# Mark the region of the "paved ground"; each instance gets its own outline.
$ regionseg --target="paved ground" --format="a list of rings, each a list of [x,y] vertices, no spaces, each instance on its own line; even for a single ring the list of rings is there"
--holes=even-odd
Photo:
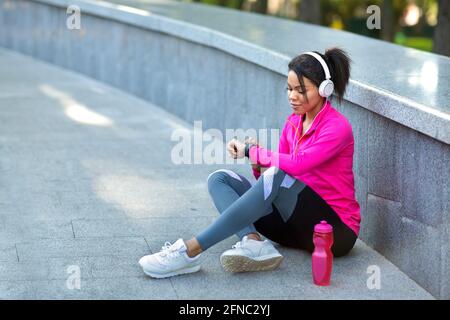
[[[280,268],[273,272],[230,274],[222,270],[219,260],[220,253],[231,246],[237,239],[232,237],[210,249],[202,271],[195,274],[160,280],[151,279],[143,274],[137,262],[141,256],[158,250],[165,241],[174,241],[179,237],[190,237],[208,225],[218,215],[206,189],[206,178],[213,170],[229,167],[252,179],[249,167],[245,165],[174,165],[169,154],[176,142],[170,140],[173,130],[180,128],[192,132],[192,126],[151,104],[87,78],[6,50],[0,51],[0,299],[262,299],[430,299],[434,298],[383,257],[360,241],[347,257],[335,259],[332,286],[325,288],[312,285],[310,269],[310,255],[305,252],[279,247],[285,259]],[[367,285],[369,265],[377,265],[381,271],[381,290],[369,290]],[[79,269],[81,275],[80,290],[72,287],[78,283],[72,281]]]

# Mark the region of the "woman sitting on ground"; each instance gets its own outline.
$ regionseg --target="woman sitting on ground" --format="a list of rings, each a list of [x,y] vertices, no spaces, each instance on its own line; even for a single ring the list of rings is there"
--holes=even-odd
[[[225,270],[232,272],[271,270],[278,267],[283,258],[270,241],[261,239],[261,235],[279,244],[312,252],[314,248],[312,241],[314,226],[324,219],[333,226],[334,235],[333,254],[338,257],[346,255],[353,247],[358,236],[360,227],[360,207],[355,198],[353,167],[354,141],[352,128],[348,120],[332,106],[329,98],[335,90],[338,98],[342,101],[350,74],[350,60],[343,50],[335,48],[326,51],[324,55],[314,52],[307,52],[292,59],[288,65],[287,92],[292,111],[285,123],[280,139],[278,152],[263,148],[252,138],[243,142],[233,139],[226,146],[232,158],[249,157],[257,181],[252,185],[245,177],[230,170],[221,169],[210,174],[208,178],[208,190],[220,215],[211,225],[194,237],[186,241],[179,239],[173,244],[167,243],[160,252],[142,257],[139,262],[146,274],[159,279],[200,270],[203,252],[219,242],[235,234],[241,240],[221,255],[221,262]]]

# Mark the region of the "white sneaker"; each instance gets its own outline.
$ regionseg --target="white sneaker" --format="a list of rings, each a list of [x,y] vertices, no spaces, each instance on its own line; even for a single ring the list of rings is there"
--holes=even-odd
[[[272,270],[278,267],[284,258],[268,240],[261,241],[257,241],[244,236],[243,240],[236,243],[231,249],[226,251],[221,255],[220,260],[223,267],[226,271],[233,272],[264,271]]]
[[[187,249],[183,239],[180,238],[173,244],[166,242],[161,251],[154,254],[143,256],[139,261],[139,263],[143,269],[144,272],[148,275],[155,278],[164,278],[183,274],[196,272],[200,270],[201,266],[201,254],[198,255],[192,258],[187,255]]]

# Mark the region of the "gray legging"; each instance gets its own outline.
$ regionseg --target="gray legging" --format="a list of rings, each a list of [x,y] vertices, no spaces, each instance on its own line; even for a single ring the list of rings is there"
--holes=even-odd
[[[208,189],[216,207],[220,213],[220,217],[216,220],[196,237],[202,249],[205,250],[236,233],[240,239],[245,235],[256,231],[255,227],[253,223],[274,211],[274,205],[285,223],[288,219],[289,220],[296,206],[299,193],[305,188],[305,184],[289,175],[282,170],[276,167],[269,167],[260,177],[253,186],[245,177],[230,170],[222,169],[211,173],[208,178]]]

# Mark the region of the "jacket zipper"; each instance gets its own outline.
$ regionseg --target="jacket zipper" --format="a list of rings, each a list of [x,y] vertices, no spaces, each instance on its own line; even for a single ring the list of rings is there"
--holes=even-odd
[[[326,105],[328,101],[326,99],[324,106],[320,111],[321,112],[317,113],[312,122],[310,127],[308,129],[300,138],[297,142],[294,149],[294,153],[295,155],[295,150],[296,148],[299,144],[302,139],[310,130],[312,128],[315,121],[318,115],[325,109],[325,105]],[[300,116],[300,121],[302,121],[301,117]],[[303,128],[303,123],[302,126]]]

